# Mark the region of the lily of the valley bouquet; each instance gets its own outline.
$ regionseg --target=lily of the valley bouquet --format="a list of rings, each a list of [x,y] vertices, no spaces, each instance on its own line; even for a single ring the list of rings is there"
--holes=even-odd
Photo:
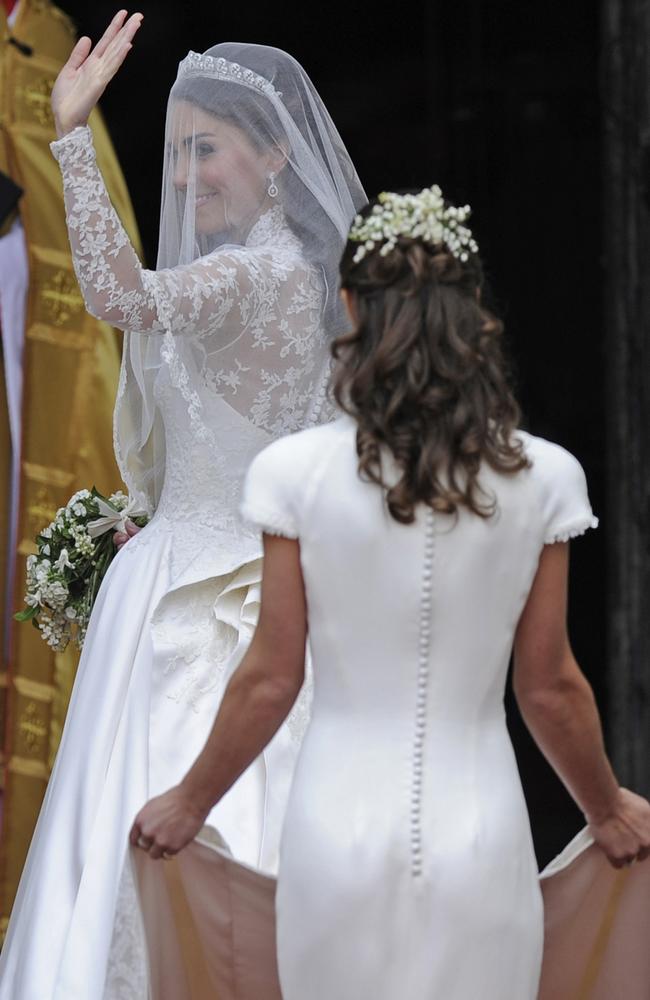
[[[62,652],[72,639],[81,650],[91,613],[102,580],[117,551],[113,541],[114,531],[126,531],[127,518],[142,528],[148,521],[146,514],[121,491],[106,498],[94,488],[75,493],[64,508],[59,509],[53,522],[38,534],[36,541],[38,553],[27,557],[27,591],[25,597],[26,608],[14,616],[17,621],[31,621],[40,631],[43,639],[57,652]]]

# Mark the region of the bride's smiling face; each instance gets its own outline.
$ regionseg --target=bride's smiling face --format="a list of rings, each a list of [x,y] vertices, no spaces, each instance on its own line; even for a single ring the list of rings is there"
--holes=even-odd
[[[254,146],[243,130],[233,124],[218,118],[188,102],[179,101],[174,110],[172,127],[174,168],[173,181],[176,189],[186,192],[189,185],[193,154],[195,165],[195,232],[202,235],[245,226],[257,217],[267,201],[268,174],[273,168],[269,153]]]

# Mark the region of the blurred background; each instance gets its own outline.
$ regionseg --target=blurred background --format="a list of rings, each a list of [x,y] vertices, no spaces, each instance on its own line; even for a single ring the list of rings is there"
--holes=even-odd
[[[614,259],[617,238],[639,262],[647,250],[649,206],[639,171],[650,137],[647,35],[637,29],[650,20],[643,0],[532,4],[503,0],[414,0],[408,5],[351,2],[323,5],[269,0],[232,4],[158,0],[139,5],[145,21],[126,63],[102,100],[103,114],[128,185],[148,266],[155,266],[166,101],[180,59],[191,49],[200,52],[221,41],[250,41],[282,47],[295,56],[311,76],[345,141],[367,192],[439,184],[451,199],[472,204],[474,229],[486,263],[493,305],[503,318],[527,429],[567,446],[582,461],[601,528],[573,544],[570,629],[576,655],[596,690],[614,754],[626,779],[643,785],[648,773],[637,761],[647,759],[647,628],[638,610],[647,594],[647,487],[640,434],[648,406],[633,379],[647,371],[647,295],[626,261]],[[532,744],[511,702],[510,721],[541,864],[550,859],[582,824],[582,818]],[[111,1],[60,0],[59,5],[73,20],[78,33],[97,39],[118,7]],[[621,534],[619,506],[628,497],[636,535]],[[622,445],[631,449],[636,478],[617,461]],[[643,661],[646,676],[627,683],[636,656]],[[631,236],[621,221],[623,202],[637,227]],[[628,722],[636,727],[632,751],[623,732]],[[623,582],[634,577],[633,612]],[[630,194],[627,167],[636,180]],[[631,626],[639,631],[626,646]],[[615,358],[610,347],[620,337]],[[634,343],[625,347],[628,328]]]

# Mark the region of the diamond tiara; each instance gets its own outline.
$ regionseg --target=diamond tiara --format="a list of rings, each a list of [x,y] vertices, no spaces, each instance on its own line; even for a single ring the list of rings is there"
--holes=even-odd
[[[418,238],[433,246],[444,244],[454,256],[462,262],[467,262],[470,253],[478,253],[478,246],[465,222],[471,214],[470,206],[457,207],[446,205],[440,187],[435,185],[416,194],[399,194],[392,192],[382,192],[378,197],[378,202],[367,216],[356,215],[349,233],[349,239],[360,244],[353,257],[355,264],[379,246],[381,255],[385,256],[395,248],[399,237]]]
[[[210,76],[225,81],[234,82],[254,90],[260,91],[270,98],[282,99],[282,93],[276,90],[270,81],[253,71],[234,62],[229,61],[221,57],[215,58],[211,56],[190,51],[179,65],[178,78],[189,76]]]

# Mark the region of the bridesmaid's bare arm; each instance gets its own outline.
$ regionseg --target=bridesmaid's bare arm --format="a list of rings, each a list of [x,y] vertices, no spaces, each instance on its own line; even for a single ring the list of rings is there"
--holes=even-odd
[[[518,625],[515,642],[514,690],[522,715],[536,742],[586,816],[595,839],[615,867],[650,854],[650,805],[645,799],[620,787],[606,755],[600,718],[591,687],[575,660],[567,633],[567,592],[569,549],[568,542],[544,546],[534,584]]]
[[[307,615],[298,541],[264,535],[264,570],[260,619],[250,647],[228,685],[213,727],[202,752],[180,785],[149,802],[136,817],[130,835],[131,844],[147,848],[153,859],[177,852],[196,836],[210,810],[261,752],[275,734],[290,711],[304,680]]]

